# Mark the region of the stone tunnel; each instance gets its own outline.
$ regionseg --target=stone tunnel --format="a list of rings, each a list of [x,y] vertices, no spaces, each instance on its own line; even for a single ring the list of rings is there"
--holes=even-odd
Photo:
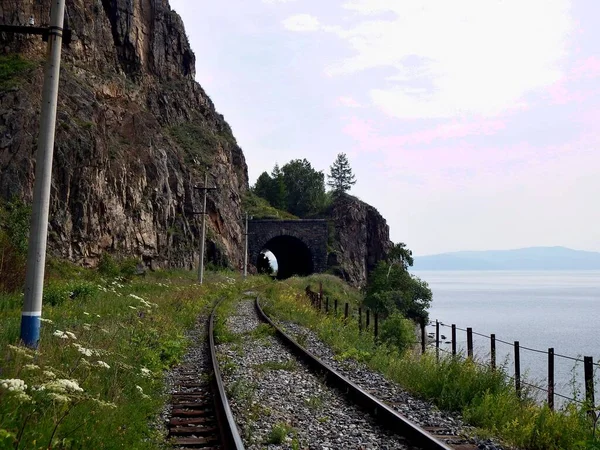
[[[270,250],[277,259],[278,269],[277,278],[284,279],[297,274],[302,276],[325,271],[327,267],[327,250],[328,228],[326,220],[249,220],[248,225],[248,257],[249,263],[258,268],[262,251]]]

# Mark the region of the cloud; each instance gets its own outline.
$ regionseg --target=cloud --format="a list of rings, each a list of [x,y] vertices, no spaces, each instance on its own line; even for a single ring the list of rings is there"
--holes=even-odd
[[[278,4],[289,3],[297,0],[262,0],[263,3],[270,4]]]
[[[291,16],[286,19],[282,21],[283,26],[288,30],[292,31],[303,32],[316,31],[321,28],[319,20],[313,16],[306,14],[296,14],[298,15]]]
[[[386,78],[373,83],[369,93],[372,102],[389,116],[400,118],[439,118],[475,114],[494,117],[523,103],[522,99],[526,93],[547,87],[558,81],[563,75],[563,64],[572,23],[568,0],[472,0],[440,1],[424,3],[411,0],[351,0],[343,6],[353,12],[359,20],[353,27],[325,26],[320,27],[345,41],[355,54],[328,66],[325,73],[333,77],[377,69],[385,69]],[[588,61],[583,71],[591,66],[596,68],[596,61]]]
[[[338,97],[337,102],[340,106],[342,106],[350,108],[357,108],[361,107],[361,104],[353,98],[348,96],[342,96]]]

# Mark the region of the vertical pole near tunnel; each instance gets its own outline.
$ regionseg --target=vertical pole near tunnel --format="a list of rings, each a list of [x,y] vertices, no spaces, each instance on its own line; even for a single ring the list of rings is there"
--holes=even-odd
[[[27,260],[26,276],[20,338],[26,346],[36,348],[39,340],[46,252],[51,183],[52,167],[59,82],[63,27],[65,7],[65,0],[54,0],[52,4],[51,17],[48,40],[48,59],[46,65],[42,98],[40,126],[37,151],[32,213]]]
[[[248,213],[246,213],[245,216],[245,245],[244,258],[244,262],[243,277],[245,278],[247,277],[248,257]]]
[[[199,262],[198,282],[203,285],[204,260],[205,246],[205,237],[206,215],[206,210],[207,196],[208,188],[207,190],[208,178],[208,174],[209,173],[205,172],[204,186],[203,197],[203,203],[201,227],[200,249]]]

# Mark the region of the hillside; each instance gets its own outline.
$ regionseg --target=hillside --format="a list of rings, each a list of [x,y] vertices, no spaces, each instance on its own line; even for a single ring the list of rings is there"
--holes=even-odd
[[[52,253],[83,265],[95,265],[104,252],[138,257],[151,267],[193,267],[198,257],[202,196],[196,186],[202,186],[205,170],[209,175],[209,185],[218,187],[208,195],[207,258],[214,263],[238,268],[243,258],[242,199],[248,188],[247,169],[244,156],[229,126],[200,85],[194,81],[196,60],[187,39],[182,20],[166,1],[156,2],[118,0],[98,2],[67,0],[66,5],[73,41],[63,49],[58,104],[49,227],[49,248]],[[29,203],[32,198],[44,61],[46,46],[40,38],[2,33],[0,59],[0,199],[9,200],[16,197]],[[50,0],[25,0],[17,2],[1,2],[0,23],[24,26],[32,15],[41,26],[47,25]]]
[[[477,251],[463,251],[415,257],[413,269],[418,270],[600,270],[600,253],[575,250],[563,247],[532,247],[512,250]]]

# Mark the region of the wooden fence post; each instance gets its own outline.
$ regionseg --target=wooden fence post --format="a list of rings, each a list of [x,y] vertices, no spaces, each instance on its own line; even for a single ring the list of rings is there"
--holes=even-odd
[[[440,335],[439,322],[440,321],[436,320],[436,358],[439,362],[439,355],[440,339]]]
[[[455,356],[456,356],[457,352],[456,339],[456,325],[454,324],[452,324],[452,332],[451,330],[452,336],[452,355]]]
[[[491,334],[490,336],[491,344],[491,355],[490,353],[491,359],[491,367],[494,371],[496,367],[496,338],[495,334]]]
[[[584,374],[585,382],[586,400],[590,415],[594,414],[595,401],[594,394],[593,364],[593,358],[589,356],[584,356]]]
[[[421,336],[421,350],[422,354],[425,354],[426,350],[426,335],[425,320],[423,317],[420,322]]]
[[[359,307],[359,316],[358,320],[359,324],[359,331],[362,331],[362,309],[363,308]]]
[[[376,312],[374,315],[374,334],[376,340],[378,337],[378,315]]]
[[[473,358],[473,335],[472,328],[468,327],[467,330],[467,350],[468,358],[474,359]]]
[[[515,383],[516,393],[519,398],[521,397],[521,382],[520,375],[521,377],[520,368],[520,352],[519,341],[514,341],[514,353],[515,375]]]
[[[547,400],[548,406],[552,411],[554,408],[554,392],[555,388],[554,377],[554,348],[548,348],[548,385]]]

